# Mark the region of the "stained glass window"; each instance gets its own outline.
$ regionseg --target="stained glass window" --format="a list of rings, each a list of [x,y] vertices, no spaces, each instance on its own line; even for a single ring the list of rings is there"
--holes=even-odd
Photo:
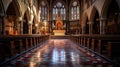
[[[58,12],[60,13],[61,20],[65,20],[66,18],[66,10],[64,6],[65,5],[60,2],[58,2],[54,5],[53,10],[53,20],[57,20]]]
[[[73,6],[69,9],[71,9],[70,16],[70,20],[79,20],[79,13],[80,15],[79,10],[79,6],[77,1],[74,1],[71,6]]]
[[[65,20],[66,15],[66,11],[64,7],[63,17],[64,15],[63,20]]]
[[[53,16],[57,15],[56,14],[56,10],[57,9],[53,8]],[[55,20],[55,17],[53,17],[53,20]]]
[[[47,5],[45,1],[41,1],[40,6],[40,13],[41,11],[40,16],[42,20],[47,20],[48,18],[48,10]]]

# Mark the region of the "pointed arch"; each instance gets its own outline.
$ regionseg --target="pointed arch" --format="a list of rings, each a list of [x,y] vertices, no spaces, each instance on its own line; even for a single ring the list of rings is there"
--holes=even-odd
[[[85,11],[82,16],[82,27],[84,31],[84,34],[89,34],[89,20],[88,15]]]
[[[100,34],[100,22],[99,18],[100,16],[98,10],[94,7],[93,7],[90,13],[89,18],[90,23],[91,21],[92,27],[92,33],[95,34]]]
[[[18,32],[18,21],[17,21],[20,16],[20,13],[18,3],[16,0],[14,0],[8,3],[10,4],[7,6],[7,10],[5,12],[6,15],[4,23],[5,23],[5,34],[9,34],[8,35],[10,34],[13,35],[17,33],[15,33],[16,29]]]
[[[112,1],[113,0],[105,0],[104,4],[101,11],[101,16],[104,18],[106,18],[107,14],[110,4]],[[120,4],[118,4],[120,2],[118,0],[114,0],[118,3],[117,4],[119,7],[120,10]]]
[[[18,0],[12,0],[15,2],[15,6],[18,7],[14,10],[16,10],[18,14],[16,15],[21,16],[20,5],[18,2]]]
[[[85,11],[82,16],[82,24],[85,24],[87,19],[89,20],[88,15]]]
[[[30,19],[29,10],[27,9],[24,14],[23,17],[23,18],[27,17],[26,18],[29,23]]]
[[[4,12],[7,12],[12,5],[12,8],[14,8],[16,16],[18,16],[18,18],[21,14],[20,10],[20,6],[17,0],[12,0],[14,1],[10,2],[8,6],[6,11]]]
[[[106,17],[107,13],[111,0],[105,0],[104,4],[101,11],[101,17],[107,18]]]
[[[105,12],[105,17],[107,18],[106,23],[106,34],[120,34],[120,28],[119,30],[120,26],[120,19],[119,21],[120,17],[120,10],[119,6],[117,2],[117,0],[111,0],[111,1],[106,11]]]
[[[24,12],[23,19],[26,15],[26,18],[28,22],[27,21],[28,25],[30,20],[31,20],[29,10],[28,9]]]
[[[94,7],[93,6],[91,12],[89,16],[89,20],[92,21],[94,20],[95,14],[97,12],[99,14],[98,10]]]
[[[28,12],[29,11],[26,11],[23,18],[24,19],[23,24],[23,34],[28,34],[29,29],[28,26],[29,23],[27,22],[29,22],[28,17],[29,19]]]

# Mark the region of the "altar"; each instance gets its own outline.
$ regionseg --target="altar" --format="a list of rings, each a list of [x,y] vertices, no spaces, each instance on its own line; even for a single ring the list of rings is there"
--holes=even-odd
[[[65,35],[65,30],[53,30],[54,35]]]

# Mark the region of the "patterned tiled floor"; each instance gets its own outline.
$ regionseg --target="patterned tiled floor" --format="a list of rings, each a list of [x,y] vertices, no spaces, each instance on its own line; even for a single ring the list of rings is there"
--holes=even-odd
[[[108,67],[106,66],[107,62],[106,61],[98,57],[93,54],[90,53],[79,47],[71,41],[67,39],[52,39],[48,41],[41,46],[33,50],[32,50],[28,53],[27,53],[21,57],[20,57],[10,63],[14,65],[13,66],[15,65],[15,67]]]

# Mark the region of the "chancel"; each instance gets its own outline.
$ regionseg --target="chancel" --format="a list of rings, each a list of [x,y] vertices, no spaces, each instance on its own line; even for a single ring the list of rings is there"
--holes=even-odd
[[[57,4],[58,8],[58,12],[56,13],[58,13],[56,17],[57,17],[56,20],[55,30],[53,30],[55,36],[56,35],[65,35],[66,30],[64,30],[66,29],[62,27],[64,27],[63,22],[62,18],[61,20],[62,17],[60,13],[60,9],[61,3],[58,2],[58,6]]]
[[[0,67],[120,67],[120,0],[0,0]]]

